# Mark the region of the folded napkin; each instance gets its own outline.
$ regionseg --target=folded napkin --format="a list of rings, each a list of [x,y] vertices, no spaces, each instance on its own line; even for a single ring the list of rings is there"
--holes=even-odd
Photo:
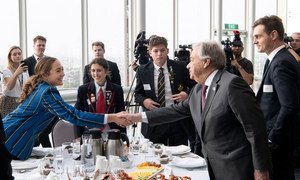
[[[52,152],[53,150],[54,149],[50,148],[36,147],[34,147],[32,151],[31,156],[39,157],[43,157]]]
[[[47,177],[46,180],[60,180],[60,177],[55,173],[51,171]]]
[[[23,170],[37,168],[40,162],[40,160],[39,159],[35,159],[31,158],[29,159],[24,161],[18,160],[13,160],[11,163],[12,169],[19,170]]]
[[[199,157],[198,158],[190,157],[183,158],[175,156],[175,158],[174,156],[171,163],[176,166],[180,167],[189,168],[193,168],[205,166],[206,164],[205,160],[203,158]]]
[[[173,155],[177,155],[187,153],[191,151],[190,147],[185,145],[181,145],[177,146],[166,146],[165,145],[164,150],[166,150],[170,151]]]

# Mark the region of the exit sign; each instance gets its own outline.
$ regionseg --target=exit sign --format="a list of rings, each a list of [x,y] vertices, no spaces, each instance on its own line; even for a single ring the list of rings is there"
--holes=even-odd
[[[238,29],[238,24],[225,24],[225,29]]]

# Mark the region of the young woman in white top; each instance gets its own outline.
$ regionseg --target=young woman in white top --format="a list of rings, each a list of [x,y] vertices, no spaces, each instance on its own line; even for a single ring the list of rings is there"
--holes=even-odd
[[[22,91],[23,84],[29,79],[29,76],[27,70],[28,69],[27,65],[23,62],[21,62],[23,58],[22,55],[22,51],[20,47],[16,46],[12,46],[9,50],[8,55],[8,66],[7,68],[3,70],[3,83],[2,85],[3,95],[0,100],[0,109],[2,117],[14,110],[18,105],[17,99],[20,95]]]

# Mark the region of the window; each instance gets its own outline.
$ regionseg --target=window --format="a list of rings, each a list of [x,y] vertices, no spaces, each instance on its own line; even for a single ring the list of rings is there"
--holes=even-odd
[[[102,41],[105,45],[105,58],[113,62],[117,63],[120,73],[122,84],[126,81],[124,72],[126,73],[124,65],[125,54],[124,41],[125,43],[124,16],[124,5],[123,1],[115,0],[108,1],[106,0],[88,0],[88,8],[89,12],[88,17],[88,29],[89,39],[88,43],[89,61],[91,61],[94,57],[92,51],[91,44],[95,41]]]
[[[28,33],[27,37],[28,43],[28,56],[33,55],[33,38],[38,35],[41,35],[47,38],[47,41],[45,55],[55,57],[59,59],[64,67],[65,71],[64,84],[61,88],[77,88],[81,83],[81,63],[82,59],[81,50],[82,45],[81,36],[81,0],[42,0],[44,1],[36,0],[27,1],[27,23]]]
[[[0,31],[0,69],[1,71],[7,67],[7,61],[8,63],[7,57],[9,49],[11,46],[15,45],[19,46],[20,42],[19,41],[19,23],[18,19],[19,19],[18,5],[18,1],[0,1],[0,22],[1,26]]]

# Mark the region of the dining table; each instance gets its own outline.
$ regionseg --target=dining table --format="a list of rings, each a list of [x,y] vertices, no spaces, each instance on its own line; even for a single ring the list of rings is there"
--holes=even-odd
[[[163,174],[168,178],[170,174],[180,177],[183,176],[187,176],[195,180],[209,180],[208,170],[204,159],[193,153],[188,151],[180,153],[177,152],[172,155],[172,160],[165,164],[161,164],[162,169],[159,173]],[[41,175],[40,170],[40,164],[43,159],[43,155],[47,154],[51,149],[40,148],[34,152],[42,151],[39,155],[34,155],[27,160],[23,161],[17,160],[12,160],[13,175],[16,180],[44,180],[42,179],[50,180],[65,179],[69,179],[65,172],[63,175],[57,176],[52,170],[48,176]],[[136,170],[137,165],[143,162],[155,162],[160,163],[159,158],[153,154],[147,153],[149,154],[140,153],[134,154],[134,156],[131,152],[128,156],[129,160],[133,162],[128,167],[124,168],[125,173],[129,173]],[[181,149],[176,147],[172,147],[167,150],[176,150]],[[150,178],[155,180],[155,176],[152,178]],[[75,178],[78,179],[84,179],[82,178]],[[178,147],[182,147],[182,145]]]

